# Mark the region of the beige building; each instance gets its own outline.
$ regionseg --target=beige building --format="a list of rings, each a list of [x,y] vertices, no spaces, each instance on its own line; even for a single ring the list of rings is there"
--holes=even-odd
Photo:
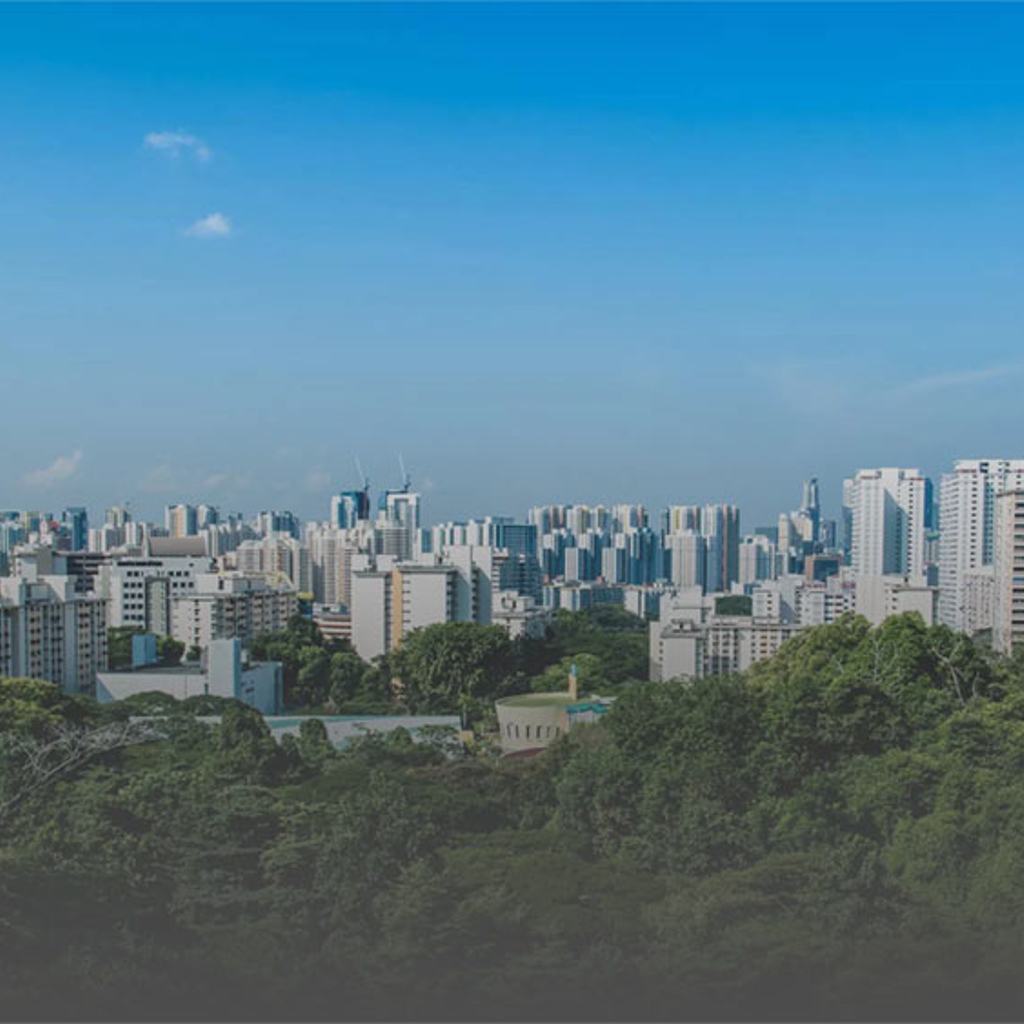
[[[1000,494],[996,500],[993,594],[994,619],[993,624],[993,648],[1005,654],[1012,654],[1016,646],[1024,640],[1024,489],[1013,489]]]
[[[540,751],[577,726],[595,722],[612,706],[612,700],[594,696],[578,697],[575,667],[569,679],[569,688],[565,692],[531,693],[515,695],[496,702],[500,745],[505,755]]]

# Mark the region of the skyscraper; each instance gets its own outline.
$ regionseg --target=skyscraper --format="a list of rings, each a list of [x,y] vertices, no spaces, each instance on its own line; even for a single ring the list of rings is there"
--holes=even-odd
[[[1024,460],[975,459],[956,461],[953,473],[943,474],[940,492],[941,534],[939,544],[940,576],[939,621],[951,628],[972,633],[992,627],[991,621],[985,621],[984,607],[991,608],[990,603],[983,600],[983,591],[990,577],[994,556],[996,498],[1002,491],[1024,485]]]
[[[803,482],[802,497],[800,512],[806,516],[811,524],[811,541],[817,543],[820,538],[820,524],[821,520],[819,490],[817,478],[813,477]]]
[[[368,489],[345,490],[331,498],[330,523],[333,527],[344,529],[352,529],[361,521],[367,521],[370,517],[370,503]]]
[[[926,490],[925,479],[917,469],[893,468],[860,470],[844,487],[844,498],[850,510],[851,532],[850,562],[856,575],[900,575],[918,577],[924,573],[925,519]]]
[[[87,510],[83,507],[70,507],[63,513],[63,520],[69,531],[70,543],[70,549],[77,552],[86,550],[88,546],[88,517]]]
[[[726,504],[705,505],[701,514],[701,531],[707,542],[707,590],[712,593],[726,591],[739,579],[740,516],[738,507]]]
[[[198,530],[198,521],[197,510],[194,506],[186,504],[178,504],[172,506],[168,506],[165,512],[165,524],[169,534],[173,538],[180,538],[197,535]]]

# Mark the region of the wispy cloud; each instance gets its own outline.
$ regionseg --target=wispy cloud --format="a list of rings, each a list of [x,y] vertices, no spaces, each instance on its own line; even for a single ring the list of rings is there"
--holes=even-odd
[[[178,490],[182,483],[182,476],[166,463],[162,463],[152,467],[146,473],[138,485],[140,490],[150,493],[168,493]]]
[[[912,380],[894,388],[894,392],[903,395],[924,394],[968,385],[987,380],[1004,377],[1019,373],[1024,367],[1022,363],[1003,365],[926,375]]]
[[[252,482],[252,474],[247,471],[238,472],[214,471],[203,474],[194,472],[163,462],[152,466],[144,475],[138,485],[140,490],[153,494],[174,494],[181,498],[214,498],[225,491],[234,492],[248,488]]]
[[[331,475],[327,472],[319,469],[315,469],[307,473],[305,480],[305,487],[308,492],[313,493],[321,492],[327,489],[330,485],[331,481]]]
[[[227,237],[233,232],[230,222],[226,216],[218,212],[214,212],[198,220],[190,226],[184,232],[187,236],[206,239]]]
[[[778,361],[772,358],[747,363],[747,372],[757,381],[762,389],[793,411],[798,411],[813,416],[836,413],[849,406],[855,388],[848,367],[835,360]]]
[[[46,488],[50,487],[73,476],[78,470],[82,457],[82,451],[77,449],[67,455],[60,455],[48,466],[26,473],[24,477],[24,483],[31,487]]]
[[[212,152],[203,140],[192,134],[182,130],[172,131],[151,132],[145,135],[143,142],[145,148],[160,152],[174,158],[178,158],[183,153],[191,153],[199,162],[206,162],[212,158]]]

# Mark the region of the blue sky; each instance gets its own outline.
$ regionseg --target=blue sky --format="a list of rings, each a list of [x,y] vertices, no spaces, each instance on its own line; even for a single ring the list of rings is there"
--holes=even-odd
[[[817,473],[834,512],[841,478],[862,465],[916,465],[937,475],[956,457],[1024,455],[1024,279],[1024,7],[1014,5],[274,6],[0,6],[0,355],[1,507],[103,506],[127,498],[143,513],[183,498],[243,509],[289,506],[304,515],[324,515],[331,490],[353,484],[357,455],[377,486],[397,483],[397,452],[403,453],[432,518],[522,511],[538,501],[737,501],[750,528],[795,505],[802,477]]]

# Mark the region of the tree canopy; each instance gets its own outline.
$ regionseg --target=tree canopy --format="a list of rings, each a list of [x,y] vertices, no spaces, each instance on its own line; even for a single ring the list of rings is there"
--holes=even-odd
[[[682,683],[633,682],[598,723],[574,729],[537,758],[500,760],[480,748],[464,749],[451,732],[371,734],[336,752],[317,721],[278,745],[260,715],[234,701],[94,705],[32,680],[0,681],[0,902],[0,1004],[11,1019],[774,1019],[1017,1019],[1024,992],[1019,969],[1024,884],[1024,661],[1000,658],[964,638],[906,615],[874,628],[853,617],[802,634],[744,675]],[[411,633],[390,665],[363,670],[400,678],[407,706],[426,710],[526,684],[529,651],[477,626]],[[345,649],[327,655],[339,697],[363,682]],[[613,643],[636,634],[621,617],[609,626]],[[156,730],[136,735],[125,729],[142,714]],[[571,623],[573,648],[593,627]],[[43,787],[17,790],[57,766]],[[65,751],[90,753],[63,764]],[[221,725],[198,720],[213,710]]]

